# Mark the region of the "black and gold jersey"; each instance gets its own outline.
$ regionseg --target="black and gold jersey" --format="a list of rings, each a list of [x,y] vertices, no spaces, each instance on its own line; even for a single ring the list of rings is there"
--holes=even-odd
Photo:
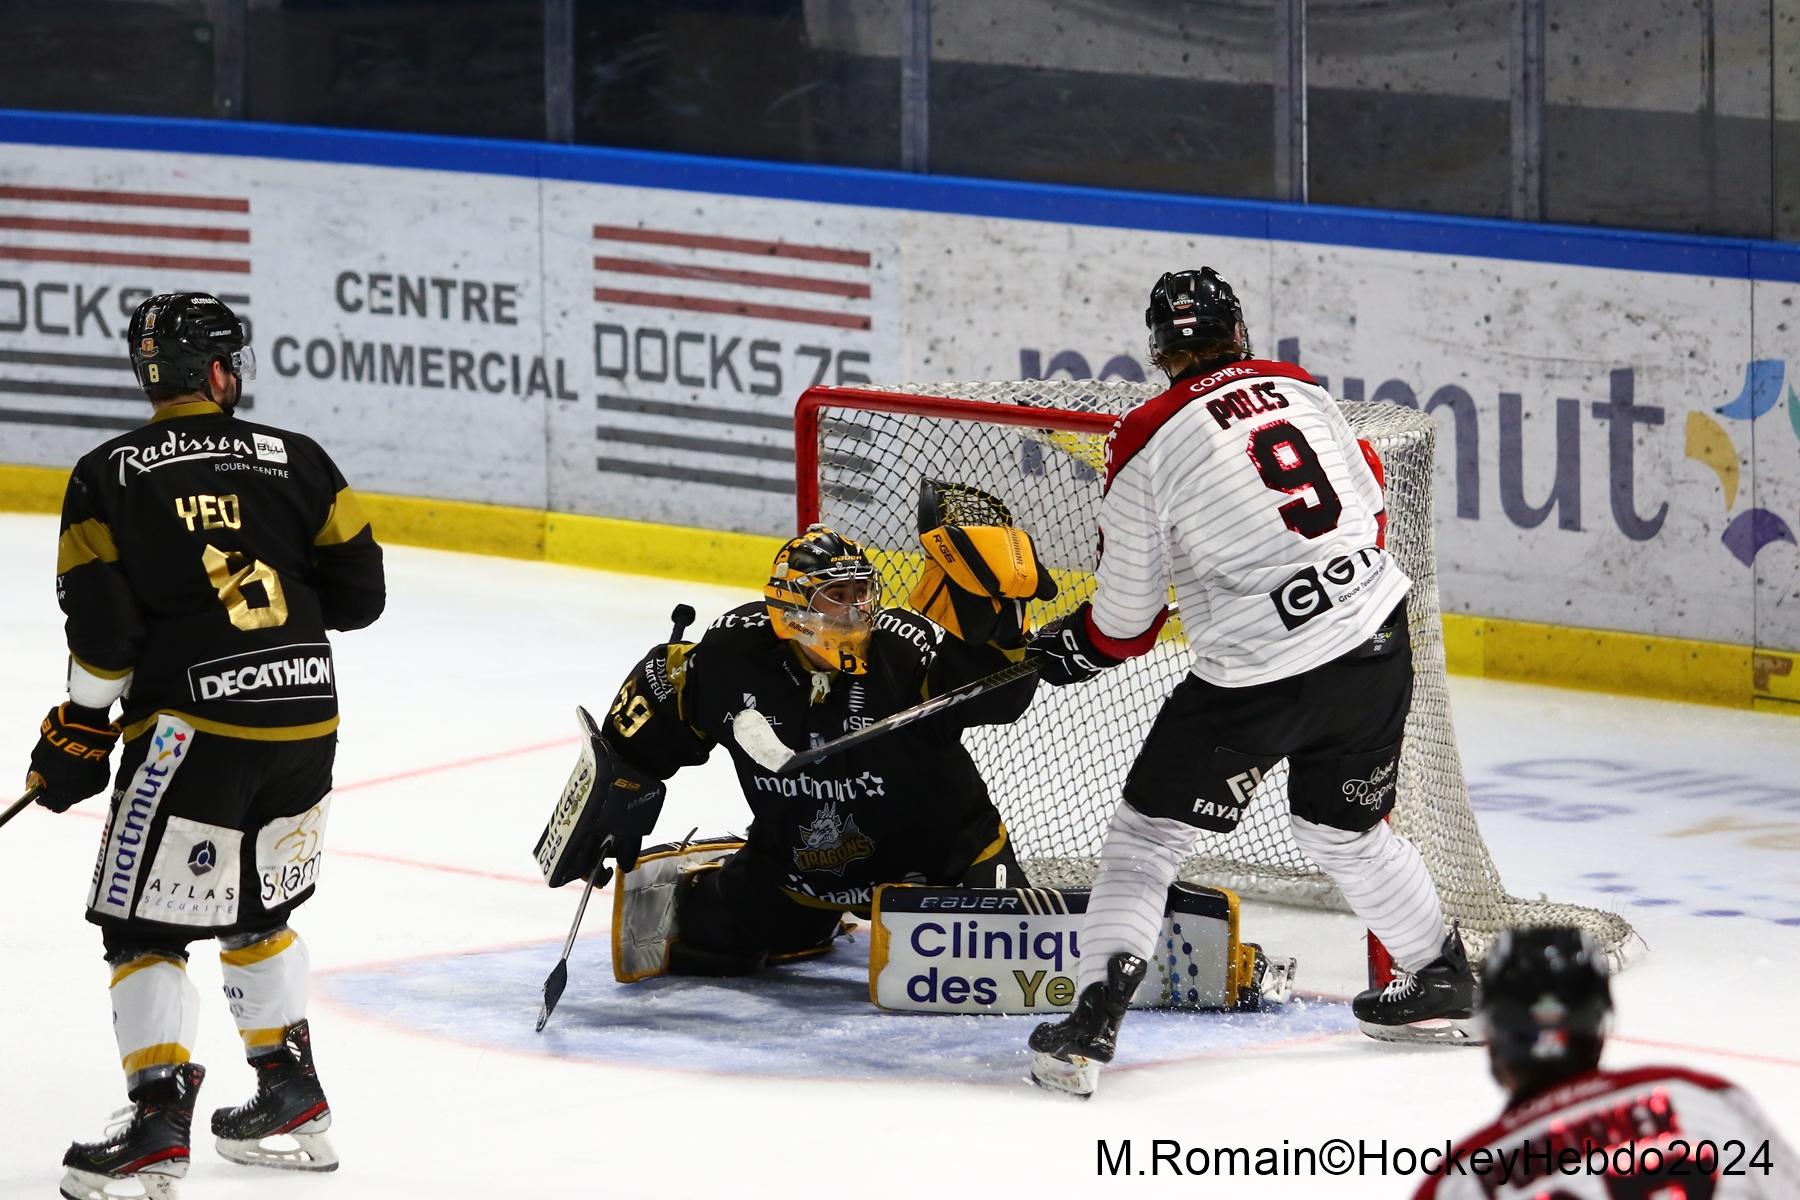
[[[56,577],[71,656],[71,695],[81,703],[112,680],[124,688],[122,721],[130,740],[160,712],[176,713],[198,729],[247,739],[288,740],[320,736],[335,730],[338,714],[335,670],[326,630],[362,628],[378,618],[386,601],[382,557],[358,500],[324,450],[304,435],[238,420],[211,402],[191,401],[164,408],[148,424],[112,439],[82,457],[72,473],[63,507]]]
[[[865,909],[877,884],[906,880],[950,885],[1002,845],[1002,820],[960,735],[970,726],[1009,723],[1025,712],[1035,692],[1035,676],[782,776],[761,766],[735,742],[731,720],[743,709],[755,707],[789,749],[801,750],[843,735],[1008,665],[1012,657],[990,645],[968,645],[910,610],[886,609],[878,612],[865,675],[815,674],[802,663],[792,642],[776,637],[762,602],[731,609],[712,624],[699,642],[657,646],[640,662],[619,691],[603,727],[608,743],[638,769],[661,778],[706,760],[716,744],[729,750],[751,815],[746,852],[775,858],[789,894],[802,901],[840,909]]]

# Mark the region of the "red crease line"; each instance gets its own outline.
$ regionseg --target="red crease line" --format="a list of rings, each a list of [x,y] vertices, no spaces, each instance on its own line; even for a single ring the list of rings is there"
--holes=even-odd
[[[457,769],[577,744],[581,739],[572,736],[433,765],[416,768],[391,774],[334,786],[333,792],[350,791]]]

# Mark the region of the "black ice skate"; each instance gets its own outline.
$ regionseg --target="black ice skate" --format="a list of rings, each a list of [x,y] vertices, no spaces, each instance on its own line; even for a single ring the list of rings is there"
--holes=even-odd
[[[1145,976],[1148,964],[1137,956],[1121,952],[1108,959],[1106,981],[1089,985],[1077,1000],[1074,1010],[1063,1021],[1040,1024],[1028,1039],[1033,1053],[1032,1081],[1039,1086],[1085,1098],[1091,1095],[1097,1086],[1100,1064],[1109,1063],[1115,1056],[1117,1033],[1133,994]]]
[[[111,1200],[132,1194],[115,1186],[135,1180],[147,1200],[176,1200],[189,1165],[191,1125],[197,1090],[206,1074],[201,1066],[191,1063],[178,1066],[172,1075],[144,1086],[133,1097],[133,1104],[116,1113],[104,1136],[96,1142],[72,1144],[62,1162],[68,1169],[60,1185],[61,1194],[69,1200]]]
[[[235,1108],[215,1110],[212,1117],[212,1131],[217,1138],[216,1149],[225,1159],[247,1165],[320,1172],[335,1170],[340,1162],[325,1133],[331,1123],[330,1109],[316,1076],[312,1058],[308,1023],[303,1020],[285,1029],[282,1043],[276,1051],[250,1060],[257,1077],[257,1092],[249,1102]]]
[[[1352,1009],[1364,1032],[1375,1039],[1391,1041],[1450,1041],[1478,1045],[1481,1040],[1473,1020],[1475,982],[1458,929],[1453,928],[1444,940],[1439,957],[1412,974],[1400,972],[1383,988],[1366,990],[1353,999]]]

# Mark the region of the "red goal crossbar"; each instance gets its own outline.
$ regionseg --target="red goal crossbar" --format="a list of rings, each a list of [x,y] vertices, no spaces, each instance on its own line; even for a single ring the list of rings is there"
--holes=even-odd
[[[1116,414],[1080,412],[858,388],[817,386],[807,389],[796,404],[794,419],[797,517],[799,531],[820,519],[820,428],[823,410],[838,409],[906,413],[935,418],[1103,435],[1109,432],[1118,419]]]

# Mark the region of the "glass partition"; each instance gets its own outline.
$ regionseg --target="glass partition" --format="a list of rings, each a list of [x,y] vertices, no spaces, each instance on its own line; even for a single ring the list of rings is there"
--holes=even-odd
[[[1396,0],[1308,0],[1307,11],[1309,197],[1312,202],[1494,217],[1508,216],[1511,172],[1511,37],[1513,0],[1444,0],[1432,4]]]
[[[575,141],[591,144],[849,166],[896,167],[899,160],[898,0],[575,0]]]
[[[940,3],[933,4],[930,74],[930,168],[933,173],[1030,180],[1207,195],[1260,198],[1273,196],[1273,10],[1268,0],[1227,0],[1199,5],[1153,0],[985,0],[981,3]]]
[[[123,114],[204,117],[213,115],[214,49],[215,28],[207,0],[42,0],[3,3],[8,68],[0,74],[0,107]]]
[[[527,139],[540,139],[544,133],[543,0],[255,0],[248,13],[248,116],[255,120],[369,129]]]
[[[1587,0],[1546,0],[1545,219],[1661,230],[1767,237],[1773,232],[1773,157],[1771,119],[1769,0],[1638,0],[1630,4],[1595,4]]]

